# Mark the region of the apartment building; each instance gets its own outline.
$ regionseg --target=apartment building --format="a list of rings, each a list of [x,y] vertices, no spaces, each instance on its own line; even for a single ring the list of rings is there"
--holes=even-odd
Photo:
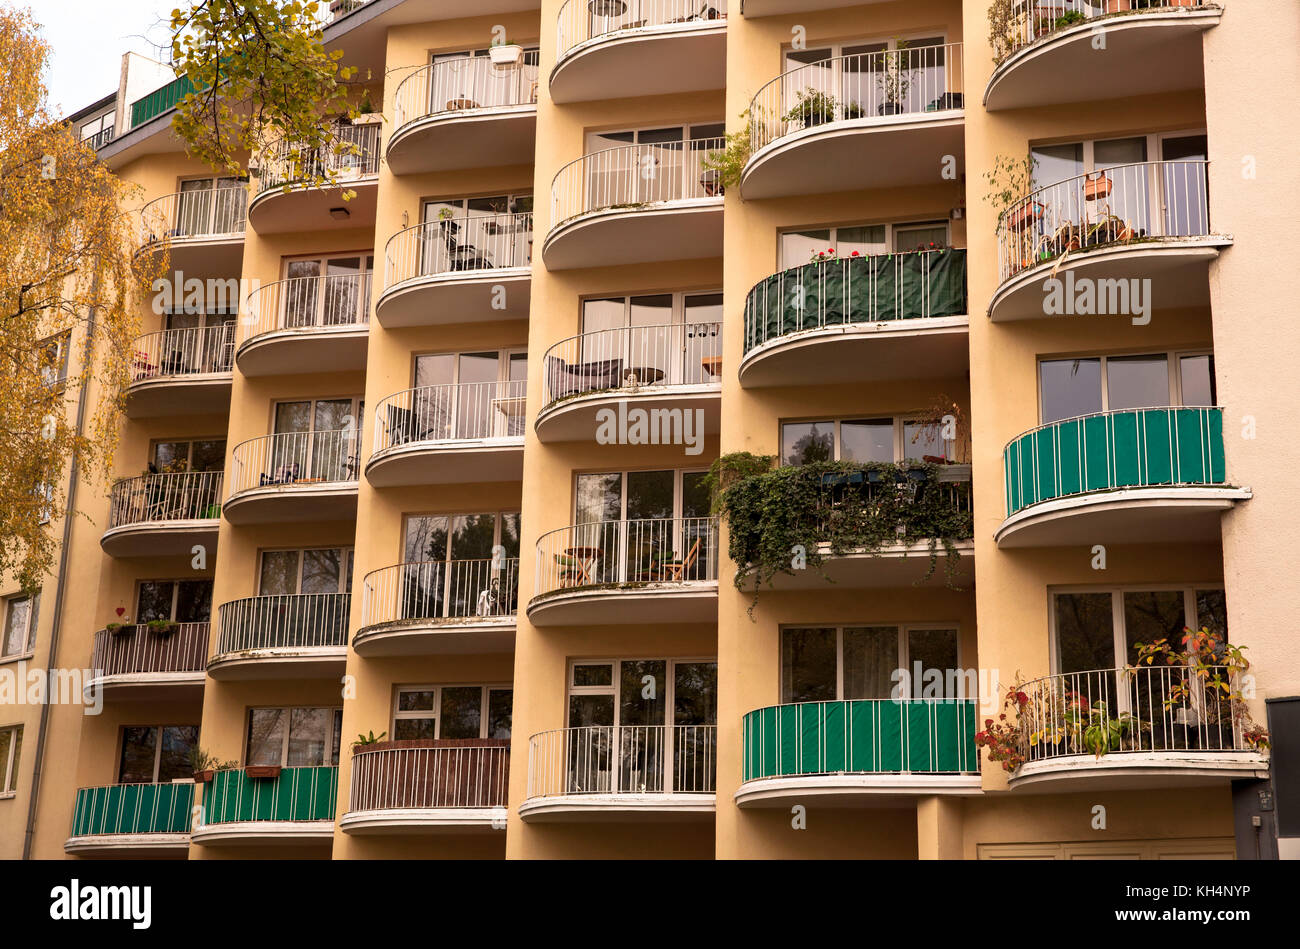
[[[296,183],[283,153],[256,157],[248,182],[219,175],[189,159],[168,125],[187,82],[131,83],[76,117],[111,168],[140,187],[140,254],[168,252],[182,292],[144,315],[114,485],[80,485],[61,570],[34,601],[8,596],[1,665],[89,669],[98,705],[0,706],[0,854],[6,857],[622,858],[1248,858],[1273,852],[1273,810],[1254,837],[1234,826],[1270,777],[1270,758],[1226,696],[1180,689],[1182,665],[1127,672],[1140,644],[1205,626],[1247,650],[1249,681],[1223,668],[1257,724],[1300,692],[1286,525],[1293,523],[1297,334],[1285,311],[1298,277],[1284,261],[1291,135],[1266,90],[1300,78],[1300,24],[1241,0],[1012,0],[991,28],[988,0],[361,0],[334,4],[324,38],[358,68],[357,117],[334,124],[348,152],[318,158],[353,195]],[[791,567],[754,592],[754,564],[733,561],[737,527],[711,509],[707,471],[735,452],[774,456],[780,469],[843,460],[863,471],[823,479],[810,520],[855,506],[880,543],[866,550],[791,550]],[[1010,773],[975,740],[1013,687],[1031,739]],[[943,513],[942,537],[906,529],[922,506]],[[1030,154],[1032,173],[1008,187],[1004,167]],[[711,165],[733,135],[734,178]],[[1281,819],[1298,803],[1274,786]]]

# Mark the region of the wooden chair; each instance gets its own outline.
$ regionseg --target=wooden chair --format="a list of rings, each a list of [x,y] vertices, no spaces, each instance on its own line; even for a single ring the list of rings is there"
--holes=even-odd
[[[662,566],[666,580],[677,582],[684,580],[688,570],[695,565],[698,558],[701,542],[697,537],[682,560],[665,562]]]

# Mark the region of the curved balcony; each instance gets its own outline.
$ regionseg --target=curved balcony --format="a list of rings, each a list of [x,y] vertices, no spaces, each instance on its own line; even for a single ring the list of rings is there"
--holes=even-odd
[[[839,57],[797,67],[766,83],[753,98],[750,109],[751,154],[741,176],[741,196],[748,199],[935,184],[948,155],[964,162],[964,110],[961,43],[897,49]]]
[[[522,479],[525,412],[526,380],[472,383],[416,387],[386,397],[376,406],[374,448],[366,467],[366,478],[376,487],[452,483],[518,481]]]
[[[404,229],[389,239],[385,252],[386,264],[385,289],[375,304],[376,318],[384,328],[489,322],[529,318],[533,232],[533,214],[529,213],[451,216]]]
[[[368,272],[291,278],[264,285],[250,293],[240,323],[235,358],[243,375],[255,376],[354,371],[364,369],[366,364],[373,274]]]
[[[961,377],[968,369],[968,316],[965,248],[821,260],[774,274],[754,286],[746,297],[744,354],[738,375],[745,388],[902,380],[922,375],[929,378]]]
[[[101,547],[111,557],[130,557],[190,555],[192,546],[200,543],[215,550],[222,506],[223,471],[201,471],[151,474],[119,480],[111,488],[108,530],[101,536]]]
[[[557,61],[548,81],[552,101],[565,103],[722,89],[725,85],[726,59],[726,0],[564,0],[557,17]]]
[[[367,120],[352,124],[344,120],[333,124],[330,143],[314,153],[280,142],[262,162],[256,191],[248,207],[248,221],[261,235],[372,227],[375,219],[380,151],[381,123]],[[333,182],[327,186],[317,186],[318,181]],[[346,200],[343,192],[354,192],[353,196]]]
[[[1044,425],[1018,436],[1006,446],[1003,456],[1007,517],[994,535],[999,547],[1025,547],[1149,543],[1219,543],[1221,513],[1251,492],[1226,484],[1222,409],[1214,407],[1156,407],[1098,413]]]
[[[239,278],[241,274],[248,194],[247,188],[241,185],[169,194],[149,202],[141,210],[141,241],[138,253],[148,253],[165,249],[169,255],[169,269],[183,271],[187,278]]]
[[[544,404],[534,423],[541,442],[601,440],[602,421],[612,411],[632,417],[642,411],[650,421],[644,444],[701,444],[703,436],[716,436],[720,429],[722,353],[722,323],[695,322],[626,327],[583,333],[551,346],[544,357]]]
[[[535,626],[715,622],[717,609],[718,545],[718,521],[710,516],[590,522],[547,532],[538,539],[535,594],[527,606],[527,615]]]
[[[394,130],[387,144],[386,158],[392,173],[400,175],[473,168],[532,164],[535,149],[538,66],[520,63],[496,66],[489,57],[478,56],[445,60],[420,67],[402,79],[395,92]]]
[[[1163,309],[1209,306],[1208,265],[1232,240],[1211,230],[1207,185],[1208,163],[1199,159],[1125,164],[1073,177],[1037,190],[1004,210],[998,224],[999,285],[988,307],[992,321],[1090,315],[1131,316],[1138,326],[1151,319],[1152,300]]]
[[[792,800],[825,806],[897,806],[899,797],[980,793],[980,767],[975,744],[978,710],[974,699],[891,699],[796,703],[755,709],[744,716],[742,734],[743,782],[734,794],[740,807],[789,807]]]
[[[126,413],[131,418],[173,417],[180,415],[224,414],[228,412],[231,390],[234,343],[234,326],[229,323],[209,326],[170,329],[137,337],[134,343],[130,370],[131,376]]]
[[[471,654],[509,652],[513,650],[518,599],[518,558],[407,562],[372,571],[363,578],[361,624],[353,639],[353,649],[365,657],[443,654]]]
[[[178,623],[171,632],[153,630],[142,624],[120,628],[111,633],[106,630],[98,630],[94,636],[92,666],[95,675],[86,685],[86,692],[100,692],[109,700],[138,700],[169,701],[201,698],[209,644],[210,623]]]
[[[549,271],[722,256],[723,189],[716,172],[705,167],[705,158],[726,146],[721,137],[678,143],[621,146],[590,153],[561,167],[553,182],[551,228],[542,248],[543,259]]]
[[[717,761],[716,725],[660,725],[656,726],[592,726],[561,729],[535,734],[529,740],[529,765],[526,800],[518,807],[521,818],[531,822],[565,822],[710,821],[715,810],[715,785]]]
[[[1084,789],[1131,789],[1228,783],[1237,778],[1264,777],[1268,771],[1267,758],[1243,739],[1241,722],[1234,717],[1231,700],[1216,682],[1235,691],[1238,687],[1227,667],[1206,667],[1204,680],[1188,666],[1146,666],[1117,670],[1097,670],[1047,676],[1030,681],[1018,689],[1026,697],[1018,715],[1024,761],[1009,779],[1010,786],[1050,785],[1051,790]]]
[[[170,856],[185,860],[189,845],[195,784],[191,783],[170,783],[166,784],[127,784],[77,789],[70,835],[63,846],[66,853],[83,856],[162,858]]]
[[[317,846],[328,850],[332,840],[337,799],[337,766],[331,767],[284,767],[272,778],[250,778],[243,769],[217,771],[210,783],[204,785],[202,821],[193,831],[192,838],[195,844],[219,846],[228,845]]]
[[[333,431],[280,433],[252,439],[237,445],[233,451],[229,494],[224,510],[228,521],[237,524],[354,519],[356,514],[360,443],[360,428]]]
[[[1128,97],[1140,90],[1143,95],[1204,88],[1202,33],[1219,23],[1223,8],[1206,0],[1031,0],[1021,5],[1008,35],[994,42],[1005,53],[987,82],[983,103],[988,111],[1045,106]],[[1097,49],[1097,36],[1104,36],[1104,50]]]
[[[508,812],[509,739],[445,739],[392,741],[354,748],[349,806],[339,823],[340,829],[352,835],[399,835],[504,831]]]
[[[264,595],[229,602],[219,606],[219,632],[214,653],[207,666],[209,674],[216,680],[240,680],[329,678],[342,672],[345,662],[351,599],[351,593]]]

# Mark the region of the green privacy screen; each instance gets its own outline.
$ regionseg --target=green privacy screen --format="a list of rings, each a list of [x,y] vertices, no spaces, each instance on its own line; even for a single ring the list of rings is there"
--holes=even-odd
[[[134,784],[78,789],[76,799],[71,837],[117,834],[189,833],[195,784]]]
[[[787,776],[844,773],[867,774],[914,773],[974,773],[979,769],[974,741],[976,716],[975,700],[871,700],[789,704],[758,709],[747,714],[743,722],[743,780]]]
[[[1192,408],[1150,408],[1109,412],[1060,421],[1035,429],[1013,440],[1003,452],[1007,516],[1040,501],[1118,488],[1169,485],[1213,485],[1225,483],[1222,409],[1210,407]]]
[[[254,821],[309,821],[334,820],[337,788],[337,767],[282,768],[278,778],[250,779],[243,770],[218,771],[207,788],[204,806],[204,822],[208,824]]]
[[[802,331],[849,324],[966,314],[966,251],[960,248],[869,256],[849,257],[819,261],[777,273],[755,285],[747,296],[745,320],[745,353],[771,340]]]
[[[188,76],[181,76],[172,82],[154,91],[133,103],[131,107],[131,128],[133,129],[175,107],[194,87]]]

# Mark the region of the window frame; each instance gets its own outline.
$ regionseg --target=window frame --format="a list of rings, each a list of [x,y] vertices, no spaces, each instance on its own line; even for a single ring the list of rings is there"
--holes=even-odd
[[[928,421],[923,415],[898,414],[873,416],[864,414],[855,416],[826,416],[803,418],[783,418],[778,420],[778,465],[789,466],[780,447],[784,444],[783,429],[786,424],[792,425],[827,422],[833,423],[832,461],[840,461],[842,449],[841,430],[842,423],[871,422],[890,420],[894,428],[893,436],[894,460],[890,464],[901,464],[909,459],[906,453],[906,426],[911,423],[924,423]],[[951,463],[956,454],[957,439],[943,441]]]
[[[464,511],[446,512],[440,511],[406,512],[401,515],[401,530],[398,540],[400,562],[405,562],[408,533],[408,526],[413,519],[438,517],[447,519],[449,523],[454,519],[460,517],[478,517],[490,515],[494,517],[493,546],[503,546],[502,535],[505,517],[513,515],[518,519],[520,526],[520,549],[522,555],[522,521],[521,510],[498,510],[484,511]],[[447,543],[446,556],[442,558],[415,562],[455,562],[450,555],[453,535],[449,528]]]
[[[579,478],[583,477],[620,474],[620,517],[612,521],[600,521],[587,523],[611,523],[629,520],[627,513],[628,494],[627,487],[627,478],[630,473],[668,471],[672,471],[674,476],[673,491],[673,514],[668,518],[675,521],[683,519],[684,476],[690,474],[708,474],[708,467],[692,467],[676,468],[648,467],[646,468],[628,468],[616,470],[607,470],[577,471],[573,472],[571,484],[572,498],[571,508],[572,524],[578,525]]]
[[[907,633],[917,630],[954,631],[957,649],[957,672],[965,670],[961,622],[926,622],[880,621],[882,622],[818,623],[808,622],[779,624],[778,641],[777,688],[782,704],[806,704],[806,702],[786,702],[784,690],[785,669],[783,658],[785,633],[789,630],[834,629],[836,634],[836,698],[832,701],[893,701],[892,697],[887,699],[844,699],[844,634],[846,629],[870,627],[896,627],[898,636],[897,649],[899,668],[911,674],[911,659]],[[979,697],[965,695],[966,675],[957,675],[957,695],[943,696],[943,700],[955,701]],[[927,699],[909,695],[905,701],[926,701]],[[920,682],[911,682],[914,690],[923,686]]]
[[[264,594],[260,592],[262,582],[264,558],[266,554],[292,552],[297,554],[297,566],[295,580],[295,593],[282,595],[303,595],[301,591],[305,558],[305,553],[309,551],[330,550],[340,551],[340,588],[335,593],[351,593],[348,577],[355,571],[355,546],[341,545],[314,545],[305,547],[279,547],[259,548],[257,556],[257,570],[256,575],[258,596],[270,596],[283,594]]]
[[[3,598],[3,625],[0,629],[0,664],[31,658],[34,654],[39,625],[40,589],[31,594],[15,593]],[[28,611],[26,623],[25,647],[16,653],[3,653],[4,641],[7,637],[11,612],[15,603],[26,600],[28,604]]]
[[[494,351],[498,360],[497,385],[511,383],[510,370],[512,357],[523,355],[527,363],[528,351],[526,346],[507,346],[494,349],[461,349],[446,351],[413,352],[411,356],[410,383],[411,388],[420,388],[418,381],[418,370],[419,360],[424,357],[443,356],[455,357],[453,374],[455,381],[451,383],[435,383],[432,387],[444,385],[461,385],[461,356],[484,355]],[[483,382],[484,386],[494,384],[493,382]]]
[[[565,728],[583,727],[570,725],[570,697],[585,695],[608,695],[613,697],[613,716],[615,720],[611,725],[594,727],[620,728],[677,727],[672,720],[675,708],[675,669],[678,664],[713,663],[715,667],[714,688],[718,687],[716,669],[718,658],[713,656],[672,655],[622,655],[615,658],[571,658],[567,660],[564,711]],[[621,664],[628,662],[641,662],[662,660],[665,664],[665,679],[663,695],[664,721],[651,726],[639,725],[625,726],[621,721]],[[611,668],[611,684],[607,686],[578,686],[574,684],[576,669],[580,666],[605,666]],[[714,708],[714,718],[718,718],[718,710]]]
[[[390,734],[396,739],[397,721],[402,720],[422,720],[433,718],[435,734],[433,740],[450,740],[441,738],[443,719],[441,706],[442,690],[446,688],[480,688],[480,734],[477,739],[465,740],[511,740],[507,739],[492,739],[486,733],[489,726],[489,715],[491,692],[511,692],[511,733],[513,737],[513,682],[474,682],[464,683],[444,682],[430,684],[404,684],[394,685],[392,699],[390,703]],[[433,692],[433,710],[400,710],[401,695],[406,692]]]
[[[838,233],[841,229],[879,227],[885,228],[884,249],[879,255],[890,255],[904,252],[892,250],[897,232],[927,227],[936,227],[943,226],[946,232],[945,245],[952,248],[952,220],[945,219],[924,219],[877,222],[858,221],[854,222],[843,222],[822,226],[796,226],[779,228],[777,232],[776,253],[778,270],[782,271],[805,265],[810,261],[788,262],[784,259],[783,239],[786,235],[815,230],[828,230],[828,246],[838,249],[839,240]]]
[[[68,378],[70,355],[71,330],[64,330],[41,339],[36,345],[38,352],[43,353],[52,346],[56,355],[51,362],[51,367],[38,366],[38,371],[44,373],[46,368],[58,367],[57,378],[43,379],[43,383],[46,388],[56,388],[66,385]]]
[[[1074,416],[1048,422],[1044,421],[1043,400],[1042,367],[1044,363],[1099,359],[1100,365],[1101,413],[1110,412],[1108,384],[1108,366],[1111,358],[1122,359],[1132,357],[1150,357],[1165,356],[1168,370],[1169,406],[1149,406],[1115,411],[1135,411],[1142,408],[1197,408],[1203,406],[1185,406],[1183,400],[1183,385],[1180,360],[1185,357],[1209,356],[1213,361],[1215,355],[1212,347],[1192,347],[1150,351],[1093,353],[1059,356],[1038,355],[1036,363],[1037,391],[1037,415],[1040,425],[1054,424],[1081,416]]]
[[[195,729],[195,738],[193,747],[199,747],[199,724],[168,723],[157,725],[148,724],[142,725],[126,724],[119,726],[118,734],[117,770],[114,785],[122,786],[155,785],[161,783],[159,779],[163,746],[163,730],[169,728],[175,729],[190,728]],[[155,732],[154,759],[152,769],[152,780],[145,782],[122,782],[123,755],[126,749],[126,732],[127,728],[150,729]],[[173,783],[170,778],[166,783]]]
[[[21,748],[24,726],[21,722],[7,725],[0,725],[0,732],[9,732],[9,741],[5,760],[0,761],[0,799],[14,798],[17,794],[18,772],[18,767],[21,763]]]
[[[223,460],[222,467],[213,469],[205,469],[209,471],[224,471],[225,465],[225,457],[228,452],[229,444],[226,435],[207,437],[201,436],[174,438],[156,438],[150,440],[148,452],[148,465],[157,466],[157,449],[160,444],[186,445],[186,467],[181,471],[188,472],[197,471],[193,467],[193,457],[195,442],[219,442],[223,447],[222,452]]]
[[[214,577],[210,576],[187,577],[148,578],[135,581],[135,614],[138,620],[141,614],[140,605],[140,594],[145,584],[161,584],[168,583],[172,584],[172,594],[168,622],[181,622],[176,619],[179,596],[180,584],[206,582],[210,584],[214,584]],[[208,605],[209,618],[208,622],[210,625],[213,603],[210,594]]]
[[[307,765],[300,766],[287,764],[292,731],[291,726],[293,711],[303,711],[326,710],[330,712],[330,737],[333,741],[327,741],[327,760],[331,760],[336,754],[341,765],[342,759],[342,725],[341,721],[342,705],[308,705],[263,705],[249,706],[246,712],[243,743],[244,747],[244,764],[247,768],[250,755],[251,728],[253,713],[260,711],[281,710],[289,712],[282,740],[278,767],[338,767],[339,764]]]

